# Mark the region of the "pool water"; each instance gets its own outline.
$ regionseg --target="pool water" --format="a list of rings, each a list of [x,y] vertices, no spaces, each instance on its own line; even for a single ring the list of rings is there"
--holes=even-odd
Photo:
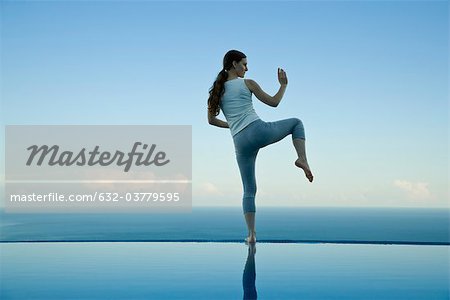
[[[1,299],[304,299],[449,299],[449,247],[444,245],[377,245],[355,244],[299,243],[258,243],[253,247],[241,243],[139,242],[62,242],[20,243],[1,243]]]

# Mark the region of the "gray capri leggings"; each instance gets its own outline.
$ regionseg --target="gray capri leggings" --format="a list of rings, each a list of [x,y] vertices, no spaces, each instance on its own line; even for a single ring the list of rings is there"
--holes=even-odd
[[[288,135],[292,133],[292,139],[305,139],[304,127],[302,121],[297,118],[290,118],[273,122],[266,122],[260,119],[252,122],[234,136],[233,137],[235,148],[236,157],[240,172],[243,186],[243,209],[244,213],[256,211],[255,204],[255,197],[257,189],[255,174],[255,161],[259,149],[279,141]]]

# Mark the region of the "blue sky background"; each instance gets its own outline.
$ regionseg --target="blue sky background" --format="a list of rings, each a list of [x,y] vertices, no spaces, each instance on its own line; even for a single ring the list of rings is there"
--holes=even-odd
[[[204,2],[103,1],[45,2],[1,1],[1,70],[2,124],[173,124],[193,125],[193,205],[198,206],[241,206],[242,186],[229,130],[211,126],[206,121],[206,103],[209,89],[222,66],[223,55],[230,49],[238,49],[247,55],[249,70],[245,77],[256,80],[266,92],[273,95],[278,89],[277,68],[282,66],[287,72],[289,84],[281,104],[276,108],[266,106],[254,96],[254,108],[265,122],[298,116],[304,122],[307,138],[307,152],[315,180],[312,185],[307,181],[302,171],[294,167],[295,153],[290,137],[260,150],[257,162],[257,206],[361,206],[448,207],[448,52],[448,1],[436,1]],[[1,164],[4,169],[3,146]]]

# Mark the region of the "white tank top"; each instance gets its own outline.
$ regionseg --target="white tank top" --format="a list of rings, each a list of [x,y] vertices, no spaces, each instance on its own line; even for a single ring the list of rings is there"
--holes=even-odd
[[[234,79],[226,81],[224,84],[225,91],[220,100],[220,107],[229,125],[230,129],[231,135],[234,136],[248,125],[259,118],[254,109],[252,103],[252,94],[246,85],[244,79],[238,77]]]

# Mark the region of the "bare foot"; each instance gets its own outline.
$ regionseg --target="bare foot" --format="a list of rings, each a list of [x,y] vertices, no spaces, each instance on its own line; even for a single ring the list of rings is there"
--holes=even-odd
[[[252,234],[251,234],[246,238],[245,239],[245,243],[256,243],[256,232]]]
[[[307,162],[303,160],[298,159],[295,161],[295,165],[300,168],[304,170],[306,176],[311,183],[313,180],[313,175],[311,171]]]

